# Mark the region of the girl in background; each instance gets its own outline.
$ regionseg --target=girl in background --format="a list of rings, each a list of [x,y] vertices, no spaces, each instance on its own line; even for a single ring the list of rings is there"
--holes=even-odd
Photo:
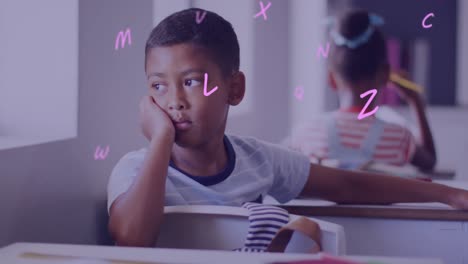
[[[338,160],[341,168],[355,169],[364,166],[370,162],[374,162],[401,166],[410,163],[423,170],[431,170],[436,164],[436,153],[433,140],[424,109],[425,105],[422,98],[417,92],[398,86],[398,93],[409,105],[412,110],[416,113],[421,142],[417,142],[411,133],[407,128],[381,120],[374,115],[359,120],[358,116],[371,97],[360,98],[360,95],[370,90],[385,86],[389,80],[390,68],[387,58],[386,38],[377,27],[383,24],[383,19],[366,11],[351,11],[340,17],[331,32],[332,43],[329,58],[329,66],[328,79],[330,85],[337,94],[339,99],[339,109],[323,115],[295,128],[291,137],[286,141],[289,147],[297,150],[313,159],[329,159]],[[364,112],[371,112],[375,107],[375,97]]]

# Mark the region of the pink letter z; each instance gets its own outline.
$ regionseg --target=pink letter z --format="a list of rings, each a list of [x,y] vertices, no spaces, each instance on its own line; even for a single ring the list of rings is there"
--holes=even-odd
[[[361,94],[360,97],[360,98],[364,98],[365,97],[369,94],[371,94],[371,96],[361,111],[358,116],[358,120],[360,120],[372,115],[377,111],[379,107],[377,106],[370,112],[364,114],[365,110],[367,110],[367,109],[371,102],[373,100],[377,93],[377,90],[375,89],[371,89],[373,90],[366,91],[366,92]]]

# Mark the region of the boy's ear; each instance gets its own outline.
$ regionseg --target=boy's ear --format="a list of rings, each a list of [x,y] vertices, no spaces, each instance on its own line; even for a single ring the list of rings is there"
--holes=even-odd
[[[238,105],[242,100],[245,94],[245,76],[243,72],[239,71],[238,72],[233,74],[231,78],[231,86],[229,90],[228,99],[228,103],[233,106]]]
[[[330,70],[328,70],[328,82],[333,91],[336,91],[337,89],[337,85],[336,80],[334,76],[334,73]]]

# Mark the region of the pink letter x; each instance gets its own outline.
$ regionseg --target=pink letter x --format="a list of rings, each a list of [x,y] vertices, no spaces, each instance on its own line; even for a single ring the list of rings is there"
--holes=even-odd
[[[268,3],[266,7],[265,8],[262,1],[260,1],[260,4],[259,2],[261,9],[262,10],[253,17],[256,18],[261,15],[263,15],[265,21],[266,19],[267,21],[267,17],[266,12],[271,5],[271,2]]]

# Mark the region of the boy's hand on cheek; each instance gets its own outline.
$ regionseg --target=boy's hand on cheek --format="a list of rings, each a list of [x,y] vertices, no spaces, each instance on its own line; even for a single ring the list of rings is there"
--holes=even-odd
[[[169,137],[173,142],[175,138],[175,129],[170,118],[151,96],[146,95],[142,99],[140,103],[140,123],[142,131],[145,137],[150,141],[155,138],[162,137]]]

